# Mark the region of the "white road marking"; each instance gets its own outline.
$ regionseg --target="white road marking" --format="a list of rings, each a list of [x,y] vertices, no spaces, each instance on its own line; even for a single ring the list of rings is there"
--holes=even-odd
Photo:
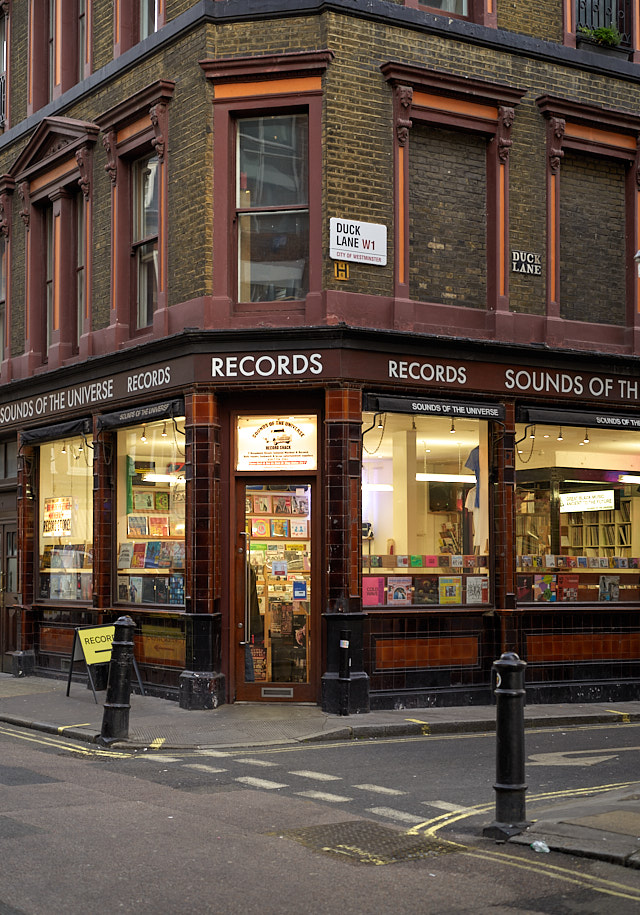
[[[471,809],[467,807],[446,802],[437,800],[431,801],[422,801],[421,803],[426,806],[442,810],[448,812],[465,812]]]
[[[259,759],[249,758],[244,758],[236,757],[234,761],[240,763],[262,767],[274,767],[278,765],[278,763]]]
[[[219,768],[203,764],[191,763],[193,764],[185,764],[184,768],[188,768],[213,774],[222,773],[228,770],[224,768]]]
[[[273,781],[262,779],[247,776],[245,777],[239,777],[234,780],[238,782],[249,786],[250,787],[260,788],[270,790],[289,787],[285,784],[279,783]]]
[[[168,763],[180,762],[181,760],[179,758],[153,753],[148,754],[141,755],[137,757],[137,758],[155,762]]]
[[[224,751],[215,750],[211,749],[198,749],[196,752],[197,755],[207,756],[214,757],[227,757],[232,754]]]
[[[424,822],[423,817],[418,816],[407,813],[406,812],[386,807],[376,807],[374,808],[369,808],[367,812],[371,813],[390,819],[405,823],[415,824]]]
[[[291,775],[322,781],[326,781],[341,780],[341,777],[319,772],[308,770],[296,770],[288,773]]]
[[[351,798],[328,793],[310,790],[311,791],[297,792],[298,796],[304,797],[309,799],[323,801],[331,803],[339,803],[348,802],[352,800]]]
[[[400,790],[377,785],[371,784],[360,784],[352,786],[360,790],[373,792],[386,795],[392,795],[397,796],[406,794],[406,792]]]

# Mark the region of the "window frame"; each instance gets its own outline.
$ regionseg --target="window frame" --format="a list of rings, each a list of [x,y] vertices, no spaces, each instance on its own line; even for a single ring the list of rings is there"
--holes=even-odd
[[[110,324],[106,332],[109,344],[115,348],[129,340],[135,340],[145,335],[167,336],[169,324],[167,301],[168,267],[168,160],[169,104],[174,93],[175,82],[167,80],[159,80],[95,119],[102,131],[107,157],[106,169],[111,178],[112,192],[112,213],[111,240],[112,276]],[[138,328],[137,313],[137,258],[132,257],[134,230],[133,191],[133,170],[135,162],[155,153],[158,159],[158,278],[157,303],[151,324]]]
[[[126,0],[116,0],[114,7],[114,58],[119,56],[150,35],[161,29],[166,23],[166,0]],[[142,35],[141,22],[140,18],[143,5],[152,2],[155,6],[155,31],[147,35]]]
[[[273,314],[274,302],[240,303],[237,296],[238,260],[235,226],[236,220],[236,177],[235,126],[237,118],[303,112],[308,115],[309,235],[308,289],[304,300],[277,303],[278,313],[286,312],[304,315],[307,323],[315,323],[314,315],[322,288],[322,181],[313,179],[322,173],[322,110],[323,94],[322,77],[333,58],[333,52],[325,49],[321,51],[201,61],[200,65],[213,85],[214,163],[214,185],[217,189],[213,220],[213,305],[216,323],[227,324],[232,316]]]
[[[51,368],[62,365],[66,360],[89,355],[90,314],[92,209],[91,198],[93,156],[91,152],[99,131],[95,124],[63,118],[44,118],[29,143],[12,168],[10,175],[16,182],[23,205],[20,215],[25,226],[27,282],[24,355],[20,357],[31,373],[45,363]],[[53,323],[50,346],[47,345],[46,259],[47,249],[44,221],[44,209],[50,204],[53,210],[54,224],[54,254],[55,268],[51,277],[53,285]],[[76,245],[77,223],[74,212],[80,201],[84,210],[85,242],[84,298],[85,307],[82,324],[78,326],[76,275],[77,254]],[[61,239],[72,237],[72,245],[62,244]]]
[[[431,6],[427,0],[404,0],[404,5],[409,8],[420,10],[428,14],[467,21],[493,28],[497,28],[497,0],[468,0],[468,12],[464,15],[450,12]]]
[[[0,134],[10,127],[10,94],[8,90],[10,83],[10,70],[11,6],[10,0],[0,0],[0,19],[2,23],[3,40],[0,44],[0,66],[5,65],[0,73]]]
[[[634,353],[640,346],[640,317],[637,306],[640,301],[640,279],[635,268],[634,255],[640,247],[640,188],[636,179],[640,169],[640,117],[626,112],[586,105],[547,95],[536,98],[536,103],[546,122],[547,243],[547,309],[547,344],[566,346],[565,336],[572,332],[564,329],[577,324],[581,329],[581,333],[595,345],[604,343],[626,344],[631,337]],[[563,320],[560,315],[560,198],[561,164],[565,149],[625,162],[628,166],[625,182],[625,202],[626,324],[622,326]]]
[[[241,276],[244,262],[241,259],[242,217],[277,215],[306,214],[307,220],[307,234],[309,230],[309,195],[310,191],[309,170],[310,159],[309,152],[309,118],[307,110],[278,111],[275,115],[268,114],[250,115],[246,117],[235,116],[233,124],[233,140],[235,149],[233,179],[235,193],[233,223],[235,227],[234,247],[237,270],[235,290],[235,299],[239,305],[255,304],[253,299],[240,298],[242,284]],[[252,207],[241,207],[239,198],[241,174],[241,151],[239,139],[239,125],[241,121],[267,117],[292,117],[304,115],[306,123],[306,177],[305,202],[301,204],[293,204]],[[308,277],[310,256],[308,250],[305,271],[308,286]],[[275,302],[279,299],[259,299],[260,302]],[[300,302],[304,300],[305,295],[293,300]]]
[[[407,65],[396,61],[387,61],[380,68],[393,92],[395,207],[395,262],[394,293],[397,300],[409,300],[410,239],[410,198],[409,165],[411,127],[414,120],[484,136],[488,138],[486,165],[487,208],[487,297],[485,309],[466,308],[464,320],[478,331],[500,335],[502,326],[509,322],[509,160],[512,143],[511,132],[515,110],[526,90]],[[424,310],[427,322],[441,329],[444,322],[459,323],[459,307],[416,301],[415,305]],[[456,316],[448,317],[452,308],[456,310]]]
[[[29,0],[29,25],[27,113],[31,114],[57,98],[89,74],[91,67],[91,0]],[[85,20],[84,47],[80,47],[82,36],[79,26],[81,11],[80,3],[85,3],[84,12]]]

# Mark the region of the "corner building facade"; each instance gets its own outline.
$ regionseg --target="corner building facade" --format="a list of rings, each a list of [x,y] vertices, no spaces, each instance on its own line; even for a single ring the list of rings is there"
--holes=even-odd
[[[615,55],[588,41],[581,29],[599,27],[600,4],[505,4],[498,0],[308,4],[223,2],[51,3],[47,22],[37,4],[0,3],[6,60],[0,142],[0,654],[4,671],[85,678],[84,658],[74,655],[75,631],[133,617],[136,656],[145,690],[200,709],[238,700],[318,702],[332,712],[342,707],[346,642],[350,658],[349,710],[490,702],[492,660],[510,649],[526,660],[530,701],[635,699],[640,683],[640,324],[637,252],[640,248],[640,74],[636,4],[618,3]]]

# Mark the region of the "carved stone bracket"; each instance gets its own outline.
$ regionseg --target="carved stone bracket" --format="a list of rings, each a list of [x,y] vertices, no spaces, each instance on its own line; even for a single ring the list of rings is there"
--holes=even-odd
[[[79,148],[76,152],[75,157],[80,172],[80,176],[78,183],[85,199],[89,199],[91,185],[90,170],[90,164],[91,156],[88,148],[86,145]]]
[[[105,166],[105,170],[109,176],[112,184],[116,185],[117,173],[116,142],[116,135],[115,130],[108,130],[102,134],[102,142],[107,155],[107,162]]]
[[[159,161],[163,162],[166,148],[166,140],[168,124],[168,107],[166,103],[162,102],[158,102],[150,108],[150,117],[154,131],[154,138],[151,142],[156,152]]]
[[[28,229],[30,222],[30,214],[31,206],[29,181],[23,181],[18,183],[18,192],[22,202],[22,207],[20,212],[20,216],[22,219],[24,224]]]
[[[394,94],[394,117],[396,136],[399,146],[405,146],[409,135],[409,131],[412,126],[412,121],[410,115],[413,96],[413,88],[405,85],[400,85],[395,87]]]
[[[496,134],[498,154],[500,161],[507,163],[513,142],[510,137],[511,130],[515,116],[515,110],[511,107],[500,106],[498,109],[498,118]]]
[[[548,117],[548,134],[547,138],[549,163],[551,171],[555,174],[559,171],[561,159],[565,155],[562,146],[566,124],[565,119],[557,117]]]
[[[9,187],[5,183],[0,189],[0,236],[8,239],[11,235],[12,217],[12,198],[14,185],[12,181]]]

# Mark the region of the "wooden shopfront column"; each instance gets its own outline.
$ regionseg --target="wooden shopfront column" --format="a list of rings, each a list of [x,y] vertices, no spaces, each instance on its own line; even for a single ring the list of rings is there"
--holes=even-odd
[[[325,398],[324,474],[325,486],[324,511],[327,573],[326,614],[326,670],[322,678],[322,709],[334,713],[340,711],[339,654],[341,632],[350,631],[350,655],[351,661],[348,712],[369,712],[369,677],[363,669],[363,625],[366,615],[361,610],[361,502],[362,396],[360,388],[344,386],[327,390]]]

